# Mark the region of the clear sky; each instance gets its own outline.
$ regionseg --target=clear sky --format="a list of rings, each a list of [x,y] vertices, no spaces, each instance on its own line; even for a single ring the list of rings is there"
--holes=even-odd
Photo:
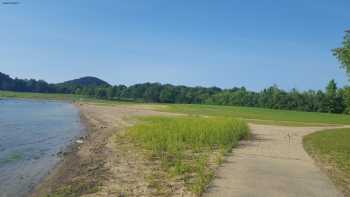
[[[344,71],[339,68],[339,64],[330,50],[340,45],[345,30],[350,28],[350,0],[344,0],[188,0],[53,0],[49,1],[29,0],[18,0],[18,5],[0,4],[0,71],[9,74],[13,77],[43,79],[49,82],[60,82],[83,76],[96,76],[113,84],[124,84],[129,85],[146,81],[196,86],[215,86],[226,88],[237,86],[245,86],[249,89],[256,90],[275,84],[284,89],[296,88],[301,90],[310,89],[323,89],[329,80],[334,78],[340,86],[349,84]]]

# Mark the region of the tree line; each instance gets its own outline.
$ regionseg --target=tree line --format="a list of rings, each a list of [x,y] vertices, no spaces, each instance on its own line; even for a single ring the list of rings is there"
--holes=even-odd
[[[350,113],[350,87],[338,88],[334,80],[331,80],[324,91],[299,91],[295,89],[288,91],[282,90],[275,85],[258,92],[248,90],[244,87],[227,89],[223,89],[216,87],[197,87],[177,86],[169,84],[151,83],[136,84],[128,87],[124,85],[83,85],[68,83],[54,84],[50,84],[42,80],[27,79],[13,79],[4,73],[0,73],[0,89],[5,90],[25,92],[56,93],[62,93],[84,95],[100,99],[136,101],[146,102],[165,103],[205,104],[238,106],[259,107],[277,109],[293,110],[315,112],[342,113]]]

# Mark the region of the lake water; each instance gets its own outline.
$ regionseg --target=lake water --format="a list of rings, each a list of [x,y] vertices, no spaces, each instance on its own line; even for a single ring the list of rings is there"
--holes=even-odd
[[[47,175],[52,168],[59,160],[57,154],[70,144],[81,135],[83,128],[80,122],[80,117],[78,109],[71,104],[62,102],[22,100],[9,100],[5,99],[0,101],[0,197],[19,197],[26,196],[41,179]]]

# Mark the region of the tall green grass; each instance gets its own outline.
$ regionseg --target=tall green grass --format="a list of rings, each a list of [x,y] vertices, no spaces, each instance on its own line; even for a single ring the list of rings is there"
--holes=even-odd
[[[248,125],[243,121],[231,118],[217,117],[206,117],[185,116],[183,117],[149,117],[143,118],[141,123],[129,129],[128,134],[132,140],[151,153],[152,157],[160,159],[162,165],[171,175],[182,176],[189,188],[194,192],[198,194],[202,193],[213,176],[213,169],[211,169],[211,163],[213,160],[213,156],[215,156],[214,160],[217,161],[227,152],[237,145],[238,141],[248,133]]]

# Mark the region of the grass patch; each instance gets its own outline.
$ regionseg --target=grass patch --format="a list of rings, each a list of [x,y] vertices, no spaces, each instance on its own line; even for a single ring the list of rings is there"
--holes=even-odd
[[[257,122],[263,124],[271,124],[291,126],[319,126],[323,124],[331,124],[346,125],[350,124],[350,115],[340,114],[321,113],[313,112],[303,112],[297,111],[279,110],[260,108],[247,107],[229,106],[204,105],[184,104],[172,104],[166,106],[168,107],[162,110],[166,111],[196,115],[222,116],[231,117],[237,117],[245,119],[249,122]]]
[[[135,126],[130,128],[127,133],[135,143],[139,145],[144,149],[149,151],[151,157],[160,160],[162,165],[171,176],[180,177],[186,182],[186,187],[199,196],[204,191],[210,181],[213,177],[213,161],[221,162],[223,154],[231,151],[233,147],[237,145],[238,141],[248,134],[248,129],[247,124],[243,121],[231,118],[219,117],[213,117],[207,118],[195,116],[186,116],[184,117],[150,117],[142,118],[143,121]]]
[[[320,163],[330,176],[337,185],[342,189],[346,196],[350,196],[350,128],[345,128],[343,129],[338,129],[326,130],[310,134],[304,137],[304,141],[303,139],[305,150],[315,159]]]

